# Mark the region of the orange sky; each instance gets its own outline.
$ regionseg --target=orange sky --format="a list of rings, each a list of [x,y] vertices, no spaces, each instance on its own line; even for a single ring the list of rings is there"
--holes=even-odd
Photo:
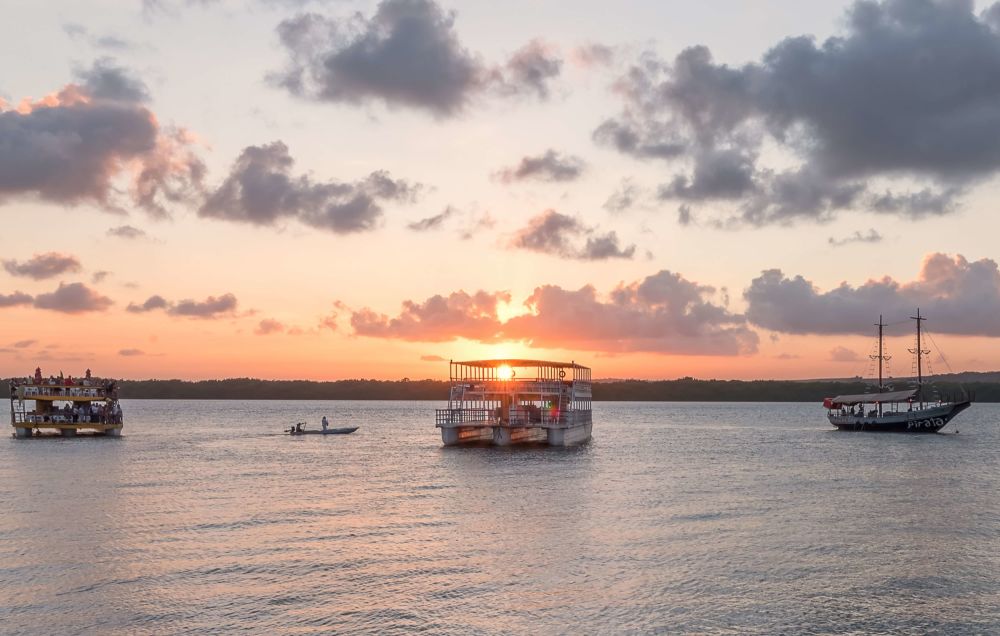
[[[989,53],[1000,41],[996,27],[961,3],[942,4],[922,18],[876,2],[869,31],[854,28],[852,2],[771,0],[756,8],[734,3],[724,21],[713,8],[625,1],[613,17],[600,2],[539,6],[360,0],[323,8],[311,22],[288,4],[230,0],[214,3],[163,2],[160,13],[122,3],[80,2],[54,12],[38,3],[15,3],[0,29],[0,56],[21,61],[0,87],[0,269],[0,374],[83,372],[130,378],[442,378],[449,359],[521,357],[573,360],[593,367],[595,377],[812,378],[864,374],[878,314],[886,314],[894,375],[909,375],[910,315],[920,305],[948,364],[932,355],[934,370],[1000,370],[1000,274],[995,260],[997,150],[977,126],[1000,118],[1000,86],[956,84],[945,99],[924,99],[930,90],[951,90],[950,55],[983,64],[982,77],[1000,76]],[[826,68],[848,70],[785,84],[783,58],[804,59],[784,38],[810,33]],[[954,43],[917,76],[894,52],[921,40]],[[350,40],[330,35],[348,23],[380,43],[356,69]],[[407,24],[419,24],[427,47],[406,51]],[[403,6],[412,22],[394,19]]]

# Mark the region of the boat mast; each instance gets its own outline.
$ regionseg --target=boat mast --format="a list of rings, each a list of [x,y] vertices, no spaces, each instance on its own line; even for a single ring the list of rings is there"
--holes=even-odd
[[[916,316],[910,318],[916,321],[916,349],[909,349],[909,352],[916,355],[918,379],[918,393],[920,408],[923,409],[922,390],[922,356],[931,352],[928,350],[923,350],[921,344],[921,323],[927,319],[921,316],[919,307]]]
[[[875,325],[878,329],[878,355],[868,357],[878,361],[878,391],[880,394],[883,390],[883,362],[891,358],[885,354],[884,349],[883,330],[885,325],[882,314],[880,315],[879,322]],[[879,415],[881,415],[881,403],[878,403],[878,407]]]

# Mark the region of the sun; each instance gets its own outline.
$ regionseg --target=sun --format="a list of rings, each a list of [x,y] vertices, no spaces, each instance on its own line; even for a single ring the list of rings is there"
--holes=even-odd
[[[508,380],[512,379],[514,375],[514,371],[510,366],[506,365],[502,365],[497,368],[497,375],[498,379],[503,380]]]

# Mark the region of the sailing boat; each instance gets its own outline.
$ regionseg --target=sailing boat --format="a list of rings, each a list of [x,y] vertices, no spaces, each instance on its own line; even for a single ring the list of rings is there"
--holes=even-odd
[[[831,424],[842,430],[881,432],[936,433],[952,419],[971,405],[971,400],[964,393],[958,401],[944,401],[939,398],[930,399],[923,382],[923,357],[931,352],[921,348],[921,323],[926,320],[918,308],[916,316],[910,318],[916,321],[916,348],[908,350],[916,356],[917,378],[917,388],[897,391],[887,391],[883,381],[883,363],[890,358],[885,353],[883,342],[883,330],[885,326],[881,315],[878,324],[878,354],[871,357],[878,362],[878,389],[876,393],[853,395],[844,395],[825,399],[823,404],[828,410],[828,418]]]

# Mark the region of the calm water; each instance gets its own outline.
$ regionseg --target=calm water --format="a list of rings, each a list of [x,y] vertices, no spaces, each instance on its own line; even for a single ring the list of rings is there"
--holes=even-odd
[[[123,439],[0,441],[0,632],[7,634],[156,634],[224,632],[519,633],[694,632],[733,633],[1000,633],[1000,405],[976,405],[946,429],[960,435],[907,436],[836,432],[827,428],[820,405],[596,403],[595,439],[574,449],[442,448],[432,423],[434,402],[302,402],[128,401]],[[325,412],[335,425],[356,424],[363,428],[351,436],[290,438],[271,434],[296,418],[316,422]]]

